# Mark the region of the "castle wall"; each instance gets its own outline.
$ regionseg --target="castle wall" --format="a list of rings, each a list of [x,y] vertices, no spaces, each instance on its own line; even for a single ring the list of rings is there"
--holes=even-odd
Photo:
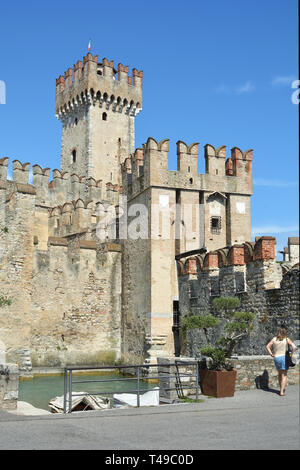
[[[121,268],[119,251],[108,251],[101,254],[93,243],[80,246],[80,242],[76,239],[64,246],[59,245],[60,241],[53,240],[47,252],[36,251],[35,258],[32,311],[31,332],[31,357],[34,365],[56,365],[60,363],[67,363],[84,364],[112,362],[120,358],[120,320]]]
[[[138,239],[134,242],[125,242],[124,258],[126,266],[124,273],[125,292],[129,281],[125,279],[130,264],[135,265],[135,256],[142,251],[149,250],[148,265],[144,265],[144,275],[138,268],[132,271],[131,278],[135,279],[123,301],[123,311],[129,310],[137,319],[146,314],[148,318],[146,330],[141,325],[140,330],[145,337],[145,352],[148,359],[174,353],[174,343],[172,331],[174,301],[178,301],[178,290],[176,266],[174,260],[176,255],[205,246],[209,249],[216,249],[231,243],[233,237],[241,242],[251,238],[250,209],[250,196],[252,192],[252,175],[251,170],[252,152],[248,151],[244,153],[232,148],[232,172],[225,160],[225,146],[216,150],[211,146],[205,146],[206,171],[204,175],[198,174],[198,142],[188,146],[182,141],[177,141],[177,171],[168,171],[169,140],[165,139],[159,142],[150,137],[146,143],[122,163],[122,182],[123,194],[127,196],[129,208],[138,203],[146,207],[150,215],[147,221],[147,236],[151,240]],[[141,288],[146,277],[150,285],[146,293]]]
[[[238,296],[241,301],[240,310],[256,313],[253,328],[248,337],[244,339],[235,352],[239,354],[265,354],[265,346],[276,333],[281,324],[287,324],[288,334],[293,340],[298,340],[299,330],[299,267],[296,266],[287,272],[282,271],[281,266],[275,259],[275,240],[270,237],[263,237],[254,244],[235,245],[230,250],[223,249],[208,253],[204,258],[200,255],[178,260],[179,278],[179,307],[182,318],[190,313],[194,314],[209,312],[217,315],[212,306],[213,299],[220,296]],[[191,330],[187,335],[187,353],[193,355],[197,354],[200,346],[206,344],[204,334],[198,330]],[[216,333],[211,332],[212,343],[223,329],[219,327]]]
[[[8,191],[2,190],[5,194],[5,201],[4,205],[5,211],[2,212],[3,217],[0,222],[0,252],[1,258],[0,277],[1,295],[15,300],[11,306],[0,308],[1,313],[0,318],[0,335],[7,348],[17,345],[26,347],[29,341],[30,333],[31,299],[32,290],[33,250],[34,252],[32,233],[34,222],[34,188],[28,185],[18,186],[18,183],[6,181]],[[11,362],[8,356],[7,361]]]
[[[122,179],[123,193],[133,198],[147,188],[158,188],[176,192],[176,202],[180,207],[176,213],[176,217],[182,226],[176,228],[176,254],[205,246],[209,250],[217,249],[223,246],[241,243],[251,239],[251,212],[250,199],[252,192],[252,150],[243,153],[237,148],[232,149],[230,158],[225,163],[225,146],[216,150],[210,145],[205,146],[206,174],[199,174],[197,170],[198,162],[198,143],[188,145],[181,141],[177,141],[177,157],[178,167],[177,171],[168,171],[169,140],[164,138],[160,143],[149,137],[142,149],[136,149],[135,153],[125,160],[122,166]]]
[[[11,306],[0,307],[0,337],[5,344],[7,360],[20,363],[20,357],[25,349],[30,351],[32,365],[49,365],[107,363],[119,359],[121,351],[121,249],[119,244],[101,244],[99,240],[93,241],[85,238],[86,234],[76,234],[76,221],[78,222],[77,231],[87,222],[90,227],[91,211],[81,200],[74,205],[70,204],[74,221],[72,235],[66,237],[50,236],[49,223],[51,212],[45,205],[41,205],[33,185],[25,184],[27,176],[21,168],[19,175],[16,167],[13,181],[0,180],[0,282],[1,294],[11,300]],[[59,213],[60,221],[69,216],[68,212]]]
[[[148,236],[141,239],[135,239],[132,237],[127,237],[128,230],[136,231],[136,224],[142,223],[149,227],[149,214],[147,213],[144,218],[134,222],[136,214],[128,215],[128,226],[124,228],[124,238],[122,241],[123,252],[122,261],[122,358],[125,363],[132,363],[143,362],[146,355],[146,339],[151,333],[151,322],[148,314],[151,312],[151,256],[150,241]],[[137,196],[134,203],[146,205],[149,198],[149,190]],[[130,203],[128,205],[128,214],[131,214]],[[134,225],[130,226],[133,220]]]
[[[11,306],[1,309],[1,333],[5,339],[8,360],[19,361],[18,352],[25,346],[30,350],[32,366],[49,366],[71,364],[111,363],[120,357],[121,339],[120,319],[121,271],[120,255],[119,251],[105,253],[104,258],[97,260],[98,254],[96,248],[67,246],[60,246],[64,242],[53,240],[47,251],[36,250],[34,254],[34,265],[32,274],[26,283],[24,291],[20,291],[18,283],[13,289],[2,284],[2,290],[12,301]],[[26,291],[30,291],[30,302],[25,295]]]
[[[164,208],[160,206],[161,196],[168,199],[168,203],[175,204],[175,192],[151,188],[141,193],[136,197],[128,201],[128,238],[124,240],[123,265],[123,307],[124,335],[123,340],[124,358],[131,358],[135,361],[145,356],[150,361],[165,353],[172,354],[174,349],[172,332],[173,314],[173,301],[177,293],[177,285],[174,268],[175,264],[174,259],[175,255],[174,234],[170,237],[164,231],[174,232],[176,226],[171,226],[170,220],[164,227]],[[142,228],[142,232],[138,233],[138,226]],[[147,209],[143,214],[143,208]]]
[[[173,354],[174,350],[172,329],[173,321],[173,300],[177,298],[175,262],[175,246],[174,242],[175,232],[175,225],[164,215],[165,209],[176,204],[176,196],[175,191],[163,189],[151,188],[151,230],[152,234],[151,241],[151,311],[148,313],[151,319],[151,336],[149,340],[151,344],[151,348],[149,352],[150,358],[155,359],[164,354],[166,350],[168,354]],[[161,203],[168,198],[168,207]],[[169,236],[163,233],[164,228],[169,230]],[[157,223],[153,223],[155,218]]]
[[[288,261],[292,263],[300,262],[299,261],[299,237],[289,237],[288,240]]]
[[[204,235],[205,242],[205,246],[210,250],[216,249],[222,246],[226,246],[227,238],[227,228],[229,224],[227,218],[230,220],[226,211],[227,197],[222,194],[217,192],[213,193],[209,193],[205,192],[203,197],[204,207],[204,217],[205,237]],[[217,225],[215,228],[212,221],[216,220]]]
[[[242,243],[250,239],[249,234],[251,234],[251,217],[250,198],[244,195],[240,194],[228,194],[227,204],[226,208],[227,212],[226,216],[228,221],[227,226],[227,239],[226,244],[229,246],[238,243]],[[213,247],[216,249],[220,247],[221,245]]]
[[[38,241],[38,249],[43,251],[47,250],[47,247],[49,235],[49,212],[47,208],[35,208],[34,219],[33,234]]]

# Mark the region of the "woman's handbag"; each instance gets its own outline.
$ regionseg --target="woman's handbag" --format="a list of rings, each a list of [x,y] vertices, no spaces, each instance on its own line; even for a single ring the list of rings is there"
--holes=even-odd
[[[286,357],[286,366],[289,367],[294,367],[296,365],[296,361],[292,358],[292,348],[289,344],[287,339]]]

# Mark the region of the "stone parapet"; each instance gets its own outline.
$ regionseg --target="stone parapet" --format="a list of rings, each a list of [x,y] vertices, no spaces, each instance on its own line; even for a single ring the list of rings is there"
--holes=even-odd
[[[278,389],[278,373],[274,365],[274,360],[270,356],[260,355],[254,355],[250,356],[242,356],[232,357],[230,361],[233,367],[237,372],[235,390],[266,389]],[[163,357],[158,359],[158,364],[173,364],[176,359],[182,364],[180,371],[182,374],[181,381],[183,385],[191,387],[184,389],[184,396],[192,395],[195,396],[195,377],[184,377],[184,374],[195,375],[195,366],[188,366],[184,367],[184,362],[194,361],[197,360],[199,368],[209,366],[210,359],[206,358],[196,359],[191,357],[179,358],[167,358]],[[164,399],[174,400],[179,398],[176,388],[175,367],[159,367],[158,368],[159,375],[160,397]],[[287,376],[287,385],[294,385],[299,383],[299,360],[295,367],[289,369]]]
[[[257,355],[259,356],[239,356],[236,358],[232,359],[232,365],[237,371],[236,390],[245,390],[258,388],[262,389],[273,388],[278,389],[278,373],[275,367],[273,358],[269,356]],[[290,368],[287,375],[287,385],[299,384],[299,362],[294,368]]]
[[[17,408],[18,393],[19,381],[19,369],[17,365],[9,363],[0,364],[0,409],[13,410]]]
[[[80,107],[86,104],[93,104],[97,99],[99,106],[111,106],[115,112],[137,113],[141,108],[142,102],[142,91],[143,71],[138,71],[135,67],[132,71],[132,77],[128,77],[128,67],[118,63],[118,79],[116,79],[117,70],[114,69],[113,62],[105,58],[100,63],[97,56],[89,53],[83,59],[83,61],[79,61],[72,67],[68,68],[64,75],[60,75],[56,81],[56,111],[57,117],[61,118],[63,114],[67,113],[77,107]]]
[[[289,337],[297,341],[299,333],[299,264],[290,267],[275,260],[275,248],[276,240],[272,237],[263,237],[254,243],[247,242],[242,245],[224,248],[205,254],[195,252],[177,257],[179,301],[179,310],[182,318],[189,314],[197,315],[201,312],[209,312],[214,315],[218,315],[213,306],[213,299],[220,297],[239,297],[241,303],[240,310],[254,313],[253,329],[248,336],[241,342],[236,350],[238,354],[259,354],[265,351],[265,346],[274,335],[279,327],[283,324],[287,325]],[[182,349],[182,353],[190,355],[198,354],[197,347],[205,345],[206,341],[201,330],[195,330],[188,331],[187,336],[186,350]]]
[[[157,360],[158,366],[159,388],[159,393],[161,402],[165,399],[170,400],[175,400],[182,396],[195,395],[196,391],[196,383],[197,369],[199,366],[199,361],[194,358],[158,357]],[[174,365],[176,360],[178,366]],[[188,364],[191,362],[195,362],[195,364]]]
[[[127,187],[131,185],[129,197],[136,195],[150,186],[155,186],[188,190],[194,190],[212,192],[233,193],[247,195],[252,195],[252,171],[251,166],[247,165],[239,167],[239,171],[228,172],[226,169],[225,154],[225,146],[220,147],[216,152],[212,146],[206,145],[204,154],[206,161],[206,170],[205,174],[198,174],[198,143],[193,143],[189,145],[181,141],[177,141],[177,171],[168,171],[169,149],[169,139],[164,139],[160,142],[156,141],[153,137],[149,137],[142,149],[138,149],[129,157],[124,161],[122,169],[123,175],[123,187]],[[138,171],[133,171],[136,166],[137,155],[138,155]],[[246,151],[244,155],[248,156],[250,151]],[[247,161],[242,159],[242,162]]]

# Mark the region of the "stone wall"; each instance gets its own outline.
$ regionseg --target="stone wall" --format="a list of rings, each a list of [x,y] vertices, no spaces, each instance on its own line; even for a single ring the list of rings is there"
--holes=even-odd
[[[136,230],[134,240],[128,229],[128,239],[124,241],[123,268],[123,312],[124,338],[123,345],[126,355],[136,359],[142,355],[151,361],[162,355],[171,354],[174,350],[174,341],[172,331],[174,301],[178,302],[178,291],[176,267],[174,257],[180,253],[195,249],[204,244],[212,249],[228,242],[245,240],[251,234],[250,219],[250,197],[252,193],[252,151],[248,151],[243,154],[237,149],[232,149],[233,171],[227,171],[225,159],[225,147],[216,150],[211,146],[205,146],[206,174],[198,174],[198,160],[199,146],[196,142],[189,146],[181,141],[177,141],[177,154],[178,170],[174,172],[168,170],[169,139],[158,142],[150,136],[145,144],[122,163],[122,183],[123,193],[128,199],[128,214],[132,208],[136,217],[135,224],[141,227],[140,233]],[[212,230],[212,218],[220,219],[220,230]],[[141,207],[147,210],[146,221],[137,212],[142,212]],[[128,216],[128,224],[132,220]],[[136,334],[131,334],[132,328]]]
[[[130,157],[126,158],[122,166],[122,184],[124,192],[129,198],[133,198],[150,187],[175,193],[176,203],[182,205],[180,213],[176,214],[185,227],[186,237],[190,236],[190,231],[195,232],[187,244],[184,239],[176,253],[181,253],[205,245],[210,251],[226,244],[241,243],[251,238],[251,218],[250,197],[252,193],[252,165],[253,151],[249,150],[243,153],[235,147],[231,151],[231,156],[228,160],[233,161],[233,170],[229,170],[225,160],[225,145],[218,149],[206,144],[204,153],[207,163],[205,174],[199,174],[197,168],[199,143],[188,145],[181,141],[177,141],[177,171],[168,171],[169,139],[158,142],[150,136],[142,149],[138,148]],[[201,205],[200,221],[195,222],[188,211],[193,207],[194,211],[200,210]],[[213,218],[217,218],[219,222],[217,227],[212,227]],[[170,200],[170,210],[173,205]]]
[[[0,339],[5,343],[7,359],[12,362],[17,362],[25,375],[29,372],[31,365],[52,365],[112,362],[119,359],[121,344],[121,247],[117,244],[102,244],[98,241],[83,239],[80,234],[63,237],[43,237],[39,240],[35,234],[36,226],[36,191],[32,185],[14,182],[6,181],[0,188],[1,207],[0,232],[0,293],[12,301],[10,306],[0,307]],[[26,359],[23,351],[27,351]]]
[[[0,363],[0,409],[12,410],[17,408],[18,392],[19,384],[19,372],[17,364],[4,363]]]
[[[179,276],[179,308],[182,317],[191,314],[195,315],[208,312],[218,315],[214,310],[212,305],[213,299],[222,296],[238,296],[241,302],[240,310],[248,311],[255,314],[252,331],[240,344],[235,352],[242,355],[264,354],[266,345],[276,333],[277,329],[284,323],[287,327],[289,337],[295,341],[299,339],[299,267],[295,266],[288,271],[281,269],[281,264],[275,261],[275,240],[270,237],[263,237],[255,243],[238,245],[208,253],[204,256],[200,255],[178,260]],[[194,356],[199,353],[199,348],[207,342],[202,330],[190,330],[187,334],[186,343],[182,337],[182,353]],[[212,344],[222,332],[222,326],[210,332]]]
[[[269,356],[265,356],[241,356],[231,360],[233,366],[237,371],[236,390],[245,390],[259,388],[273,388],[278,389],[278,373],[274,365],[274,360]],[[298,363],[294,368],[290,368],[287,375],[287,385],[299,384],[299,360]]]
[[[239,356],[230,360],[234,368],[237,372],[237,376],[235,386],[235,390],[265,389],[274,390],[279,390],[278,381],[278,373],[274,365],[274,360],[269,356],[260,356]],[[166,367],[158,366],[160,393],[160,398],[165,399],[173,400],[178,398],[176,387],[176,377],[175,379],[176,369],[174,366]],[[186,388],[182,388],[185,396],[193,395],[194,397],[196,393],[195,380],[195,366],[185,364],[196,360],[192,357],[177,358],[181,364],[179,370],[182,375],[181,382]],[[299,358],[297,364],[294,368],[290,368],[287,375],[287,384],[292,385],[299,384]],[[159,358],[158,364],[174,364],[174,358]],[[210,359],[196,359],[198,363],[198,367],[202,368],[209,364]],[[194,376],[192,377],[185,377],[184,374]]]
[[[0,308],[1,334],[5,340],[8,359],[19,362],[21,367],[22,357],[20,353],[24,347],[30,350],[32,366],[75,364],[112,363],[120,358],[121,340],[121,267],[119,246],[101,249],[94,246],[81,247],[77,239],[73,240],[68,243],[53,240],[46,251],[34,250],[32,271],[29,275],[23,289],[18,282],[11,286],[11,279],[2,278],[1,291],[12,300],[11,306]]]
[[[168,400],[174,400],[182,395],[187,396],[196,394],[197,370],[199,367],[199,360],[192,358],[186,358],[162,357],[157,359],[158,366],[157,368],[159,380],[159,395],[161,401]],[[174,364],[175,358],[178,363],[178,368]],[[199,386],[198,393],[201,393]],[[186,364],[194,362],[196,364]],[[178,376],[180,380],[176,380]]]

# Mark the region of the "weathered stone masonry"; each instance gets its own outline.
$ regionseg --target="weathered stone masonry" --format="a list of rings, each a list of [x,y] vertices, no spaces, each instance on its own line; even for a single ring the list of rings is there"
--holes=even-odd
[[[34,186],[20,182],[16,173],[17,181],[1,181],[0,191],[1,203],[1,227],[7,229],[0,232],[1,263],[0,270],[1,294],[13,300],[12,305],[1,309],[0,324],[0,332],[6,346],[8,360],[19,362],[19,354],[24,347],[30,350],[33,365],[58,365],[68,363],[83,363],[112,362],[120,357],[121,273],[121,250],[119,244],[103,244],[94,236],[91,224],[88,232],[68,234],[64,237],[52,236],[52,210],[40,204]],[[86,211],[83,201],[80,207],[78,201],[74,208],[76,224],[76,212]],[[48,216],[44,225],[40,224],[42,209]],[[60,229],[64,230],[66,224],[61,223]]]
[[[215,297],[222,296],[238,296],[241,301],[241,310],[249,311],[255,313],[255,318],[252,332],[241,344],[236,352],[243,355],[254,354],[262,355],[266,354],[265,346],[275,334],[280,324],[285,324],[288,329],[288,334],[294,341],[299,340],[299,264],[287,266],[276,261],[275,242],[274,237],[262,237],[255,242],[243,244],[217,250],[203,255],[183,256],[177,260],[179,275],[179,306],[182,317],[191,313],[196,315],[200,312],[213,312],[212,302]],[[188,335],[187,349],[186,353],[193,356],[199,353],[199,347],[207,342],[200,331],[193,330]]]
[[[256,311],[256,325],[252,337],[243,343],[241,350],[248,353],[260,352],[262,345],[279,321],[287,319],[293,335],[299,325],[296,316],[298,298],[295,285],[297,274],[289,265],[298,255],[294,244],[289,244],[289,261],[280,266],[275,260],[273,239],[264,238],[251,244],[252,148],[243,152],[235,146],[227,159],[225,145],[217,148],[209,144],[204,145],[205,174],[198,174],[199,143],[177,142],[177,171],[168,171],[169,139],[158,142],[150,136],[142,148],[135,149],[134,136],[135,118],[142,109],[142,92],[143,72],[134,68],[130,78],[127,67],[121,64],[115,69],[112,61],[88,54],[56,80],[56,115],[62,124],[61,161],[60,169],[43,168],[36,164],[32,166],[33,182],[29,184],[30,164],[12,160],[13,179],[7,179],[8,157],[0,158],[0,294],[13,300],[10,306],[0,308],[0,339],[5,343],[7,360],[19,364],[21,374],[29,374],[31,365],[95,364],[119,361],[130,363],[174,355],[173,321],[174,305],[179,302],[182,316],[190,309],[209,308],[213,295],[240,295],[244,308]],[[101,220],[110,207],[116,210],[119,232],[109,238],[109,225]],[[209,251],[206,256],[187,257],[186,251]],[[135,235],[146,230],[147,236],[130,236],[133,226]],[[123,216],[123,197],[128,201]],[[147,209],[146,214],[138,210],[137,205]],[[191,338],[189,349],[194,353],[195,349]],[[119,233],[125,221],[126,233]],[[178,280],[175,257],[179,266]]]
[[[250,197],[252,193],[252,150],[242,152],[235,147],[231,151],[231,157],[226,160],[226,150],[224,146],[216,149],[211,145],[204,145],[204,156],[206,163],[206,174],[198,174],[199,143],[188,145],[181,141],[177,141],[177,171],[168,171],[169,140],[165,139],[159,142],[149,137],[146,143],[125,160],[122,166],[122,187],[128,203],[128,214],[136,215],[135,209],[140,204],[147,208],[148,214],[144,219],[139,215],[136,220],[142,228],[147,227],[145,235],[135,240],[124,240],[123,264],[126,268],[123,279],[123,307],[124,337],[123,346],[126,350],[126,355],[133,358],[147,355],[149,360],[154,360],[158,357],[174,354],[174,345],[172,329],[174,301],[178,301],[178,289],[175,256],[183,252],[204,247],[214,249],[225,244],[242,243],[251,238],[250,206]],[[132,325],[140,330],[137,335],[131,335]]]

